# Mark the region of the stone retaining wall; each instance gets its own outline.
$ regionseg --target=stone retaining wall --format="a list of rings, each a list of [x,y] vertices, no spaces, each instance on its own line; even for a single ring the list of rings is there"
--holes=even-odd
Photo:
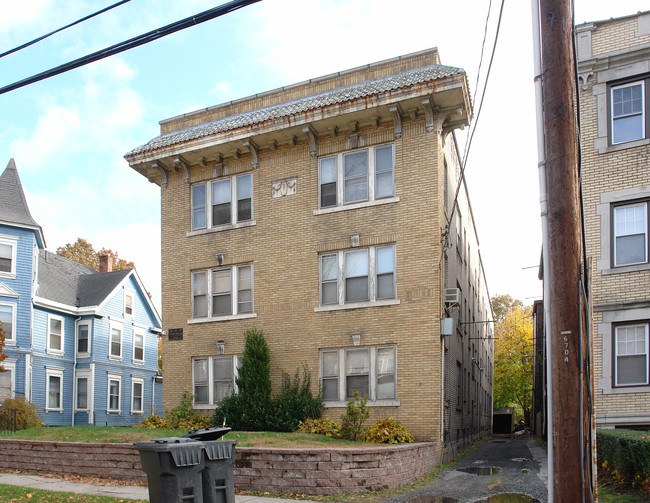
[[[235,485],[243,489],[285,493],[300,493],[316,495],[331,495],[380,490],[406,484],[422,476],[433,469],[439,462],[434,443],[418,443],[393,446],[341,449],[282,449],[237,447],[234,474]],[[146,481],[146,474],[142,472],[138,453],[131,444],[97,444],[0,439],[0,469],[101,477],[136,482]]]

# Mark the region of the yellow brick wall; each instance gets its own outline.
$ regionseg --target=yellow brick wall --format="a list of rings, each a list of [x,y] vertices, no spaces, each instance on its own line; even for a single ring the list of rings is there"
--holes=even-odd
[[[650,43],[650,35],[634,36],[638,29],[638,17],[630,17],[628,18],[616,20],[599,25],[592,35],[592,54],[595,56],[624,49],[631,47]]]
[[[165,373],[164,408],[176,406],[184,391],[192,392],[191,357],[217,355],[216,340],[226,340],[226,354],[239,354],[243,351],[245,330],[254,326],[263,330],[271,351],[271,369],[274,388],[278,389],[282,370],[291,374],[304,364],[310,370],[314,393],[319,389],[319,349],[351,347],[351,335],[361,333],[361,346],[397,344],[397,387],[401,407],[377,407],[372,409],[372,417],[397,417],[420,439],[438,439],[440,432],[441,349],[439,331],[441,278],[438,266],[440,258],[440,229],[444,226],[442,213],[441,148],[437,134],[426,132],[423,117],[405,121],[403,138],[394,141],[392,122],[359,131],[367,145],[395,142],[395,188],[400,202],[327,214],[313,215],[318,206],[318,160],[310,156],[307,142],[261,151],[259,168],[254,173],[254,226],[187,237],[190,227],[190,185],[183,184],[182,173],[170,173],[168,188],[162,190],[162,308],[164,329],[183,328],[183,341],[162,341]],[[349,249],[351,234],[360,234],[360,247],[384,243],[396,243],[397,305],[314,313],[319,301],[319,251]],[[254,262],[255,319],[188,324],[191,314],[191,271],[217,266],[216,252],[225,254],[225,265]],[[297,176],[297,194],[278,198],[271,198],[271,181]],[[344,150],[345,137],[320,137],[319,154]],[[229,175],[250,170],[250,157],[244,156],[238,160],[226,159],[225,173]],[[212,178],[213,166],[191,166],[191,183]],[[325,415],[338,418],[343,409],[329,409]]]

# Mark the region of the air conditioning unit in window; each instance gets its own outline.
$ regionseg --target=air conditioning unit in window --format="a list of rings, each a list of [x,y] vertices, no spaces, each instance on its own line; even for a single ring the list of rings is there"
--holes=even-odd
[[[450,305],[458,304],[460,301],[460,290],[457,288],[449,288],[445,289],[445,304]]]

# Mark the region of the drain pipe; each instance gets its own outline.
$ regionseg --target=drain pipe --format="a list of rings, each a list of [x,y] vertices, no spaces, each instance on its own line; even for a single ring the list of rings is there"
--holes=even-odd
[[[548,503],[553,503],[554,493],[553,444],[552,440],[553,424],[552,397],[552,380],[547,377],[551,375],[551,340],[548,333],[551,325],[550,298],[550,273],[548,263],[548,218],[546,172],[545,138],[544,133],[544,123],[541,57],[540,13],[539,0],[531,0],[534,65],[534,74],[536,113],[538,166],[542,236],[543,295],[544,313],[544,330],[546,346],[546,366],[547,412],[546,416],[548,457]]]

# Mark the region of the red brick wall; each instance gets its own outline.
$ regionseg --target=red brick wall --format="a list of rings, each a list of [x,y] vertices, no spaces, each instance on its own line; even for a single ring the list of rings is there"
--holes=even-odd
[[[417,443],[404,445],[346,449],[282,449],[237,447],[237,458],[234,470],[235,485],[241,488],[281,493],[298,493],[328,495],[342,494],[395,487],[409,483],[430,471],[439,463],[434,443]],[[84,475],[130,481],[146,481],[146,475],[141,470],[139,455],[131,444],[94,444],[63,442],[46,442],[0,439],[0,469],[47,473]]]

